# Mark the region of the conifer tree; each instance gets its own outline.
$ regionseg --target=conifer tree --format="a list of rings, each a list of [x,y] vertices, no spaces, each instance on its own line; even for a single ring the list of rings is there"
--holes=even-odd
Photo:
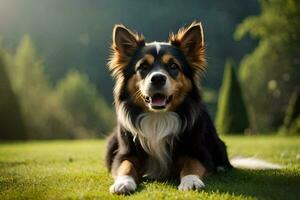
[[[235,72],[233,67],[233,63],[230,59],[226,62],[222,85],[219,94],[218,104],[218,108],[216,118],[216,123],[217,129],[220,133],[225,134],[242,134],[249,126],[248,117],[246,107],[243,98],[241,89]]]

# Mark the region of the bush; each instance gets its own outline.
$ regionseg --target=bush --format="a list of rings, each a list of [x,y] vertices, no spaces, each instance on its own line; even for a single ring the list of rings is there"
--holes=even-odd
[[[227,134],[239,134],[244,133],[249,126],[247,112],[242,95],[242,93],[236,74],[232,65],[232,61],[226,61],[225,69],[223,78],[223,82],[219,93],[218,108],[216,118],[216,125],[217,129],[220,133]]]
[[[87,76],[76,71],[72,71],[67,74],[65,79],[61,80],[58,84],[56,88],[55,95],[58,101],[68,114],[70,118],[73,118],[75,124],[79,125],[85,128],[88,132],[92,133],[96,133],[97,136],[103,135],[112,129],[114,122],[114,116],[111,109],[108,106],[104,100],[105,99],[98,94],[96,88],[93,84],[91,84]]]

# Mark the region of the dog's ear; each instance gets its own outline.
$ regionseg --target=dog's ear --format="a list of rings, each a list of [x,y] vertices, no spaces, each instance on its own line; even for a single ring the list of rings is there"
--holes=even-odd
[[[129,57],[133,55],[141,43],[141,39],[139,35],[131,31],[123,25],[115,25],[114,29],[113,30],[113,48],[121,54],[122,54]]]
[[[146,44],[145,43],[143,36],[139,35],[138,34],[131,31],[123,25],[115,25],[113,32],[112,54],[111,55],[108,64],[109,68],[112,73],[113,76],[115,77],[120,74],[121,74],[123,69],[128,65],[132,57],[139,47],[140,47]]]
[[[187,59],[191,67],[198,71],[204,72],[205,68],[205,55],[204,40],[203,29],[201,23],[198,23],[194,22],[188,27],[181,28],[176,35],[172,33],[169,38],[171,44],[179,48],[185,56]]]

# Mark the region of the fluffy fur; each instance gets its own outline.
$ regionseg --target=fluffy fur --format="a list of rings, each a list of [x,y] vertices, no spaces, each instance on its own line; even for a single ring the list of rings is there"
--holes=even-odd
[[[149,160],[148,167],[146,170],[145,176],[152,178],[156,178],[164,176],[167,174],[169,164],[171,163],[171,154],[173,146],[173,141],[180,132],[182,127],[181,124],[181,120],[178,115],[174,112],[166,112],[162,113],[145,113],[138,116],[136,128],[138,127],[137,137],[141,145],[146,152],[150,155]]]

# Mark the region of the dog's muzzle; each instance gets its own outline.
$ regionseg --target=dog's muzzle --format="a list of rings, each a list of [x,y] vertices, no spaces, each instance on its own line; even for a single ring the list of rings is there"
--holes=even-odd
[[[157,93],[152,96],[146,96],[145,98],[145,102],[148,103],[151,108],[157,110],[165,109],[167,106],[171,101],[173,97],[171,94],[171,96],[167,96],[163,94]]]

